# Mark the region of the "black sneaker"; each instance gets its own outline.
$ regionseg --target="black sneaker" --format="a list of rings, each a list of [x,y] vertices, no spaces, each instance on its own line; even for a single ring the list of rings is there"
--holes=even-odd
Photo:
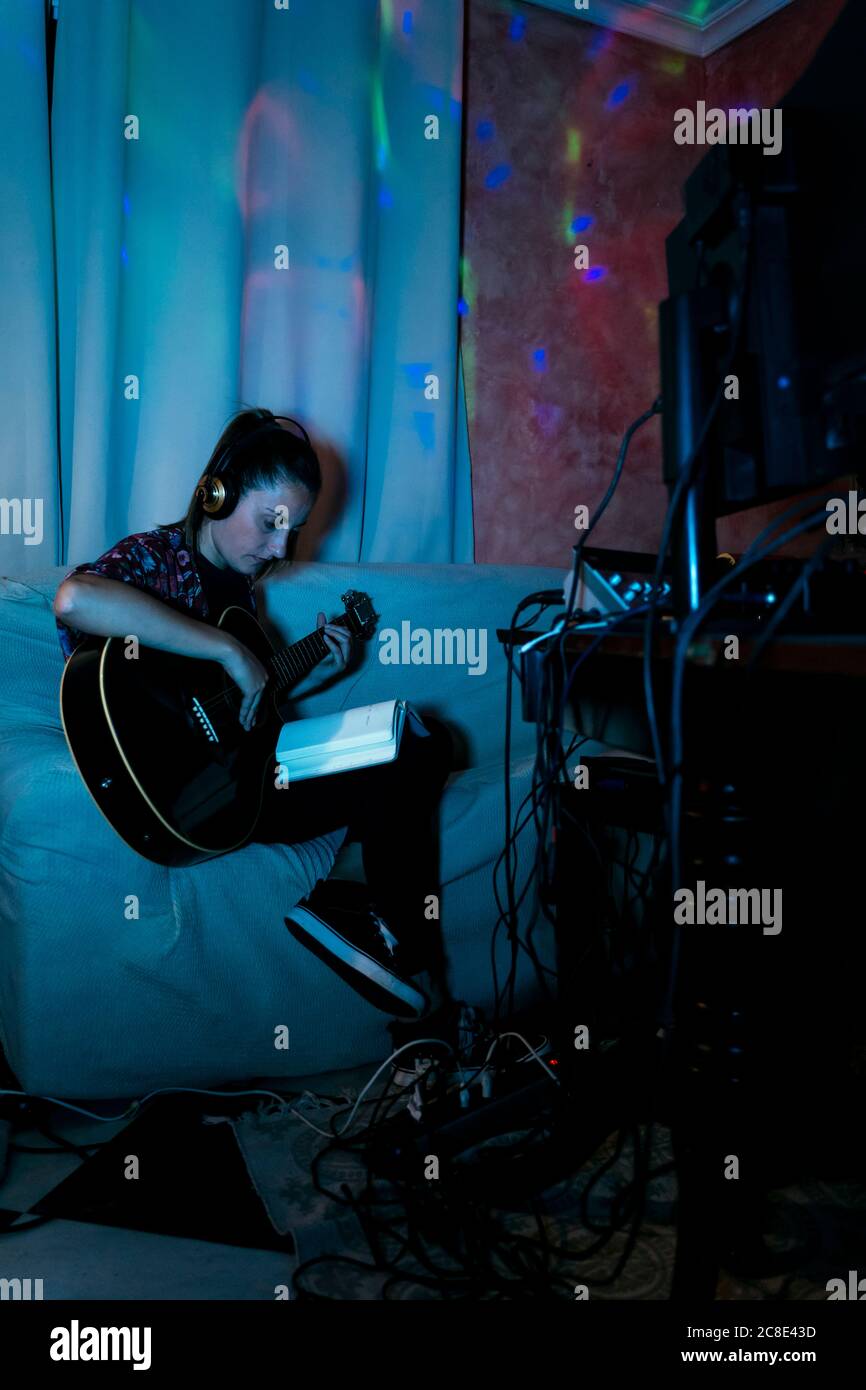
[[[399,942],[370,901],[366,885],[334,880],[320,880],[311,893],[297,904],[284,919],[292,935],[328,965],[348,984],[378,1009],[398,1017],[417,1020],[429,1007],[429,999],[406,975]]]

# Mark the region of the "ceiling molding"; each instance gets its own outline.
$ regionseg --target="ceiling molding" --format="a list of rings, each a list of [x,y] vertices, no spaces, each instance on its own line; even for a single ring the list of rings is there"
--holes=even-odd
[[[792,0],[710,0],[704,18],[700,20],[689,18],[689,11],[694,8],[694,0],[652,0],[649,4],[636,0],[589,0],[587,9],[575,10],[574,0],[527,0],[531,4],[561,13],[582,21],[612,29],[699,57],[708,56],[789,4]]]

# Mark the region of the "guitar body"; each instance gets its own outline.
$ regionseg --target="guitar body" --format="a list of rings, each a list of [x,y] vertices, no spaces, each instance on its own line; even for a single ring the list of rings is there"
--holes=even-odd
[[[277,737],[282,721],[271,685],[263,693],[252,730],[245,731],[238,720],[240,693],[217,662],[187,658],[140,645],[137,659],[126,659],[124,638],[112,637],[83,643],[67,662],[61,684],[60,703],[64,730],[75,764],[97,806],[128,845],[147,858],[170,867],[195,864],[237,848],[251,838],[261,808],[264,778],[275,774]],[[265,665],[274,658],[273,647],[254,617],[235,606],[226,609],[217,625],[242,641]]]

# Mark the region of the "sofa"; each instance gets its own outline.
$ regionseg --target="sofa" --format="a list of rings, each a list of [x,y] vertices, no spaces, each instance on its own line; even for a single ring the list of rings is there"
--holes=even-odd
[[[63,666],[51,604],[67,567],[52,567],[24,578],[0,577],[0,1042],[12,1070],[28,1093],[72,1099],[131,1097],[165,1086],[214,1086],[259,1078],[306,1077],[381,1059],[390,1052],[389,1016],[371,1006],[290,935],[283,916],[322,876],[361,877],[358,845],[344,846],[344,828],[295,846],[256,844],[195,866],[169,869],[144,859],[126,845],[99,813],[76,772],[60,722],[58,695]],[[398,697],[446,721],[454,731],[460,753],[440,805],[442,891],[439,915],[452,995],[489,1013],[493,1003],[491,939],[498,915],[492,890],[493,868],[504,842],[503,755],[506,662],[495,629],[507,626],[518,600],[531,591],[561,586],[564,571],[522,566],[306,563],[299,563],[262,585],[260,607],[274,639],[290,642],[313,630],[317,611],[341,612],[340,595],[350,587],[370,593],[379,616],[379,633],[458,628],[486,634],[486,662],[473,648],[473,664],[411,664],[404,642],[396,664],[386,664],[379,634],[365,645],[356,668],[296,704],[302,716]],[[515,808],[531,786],[535,729],[522,720],[516,684],[510,781]],[[518,953],[516,1004],[530,1004],[539,989],[534,968],[523,951]],[[541,962],[553,967],[552,929],[541,916],[532,937]],[[519,883],[530,869],[535,847],[530,826],[519,841]],[[499,929],[496,952],[500,984],[511,963],[506,933]],[[129,913],[130,894],[138,899],[138,916]]]

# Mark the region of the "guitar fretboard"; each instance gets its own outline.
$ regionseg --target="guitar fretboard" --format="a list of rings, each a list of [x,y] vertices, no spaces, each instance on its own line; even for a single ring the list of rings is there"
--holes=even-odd
[[[319,628],[305,637],[273,654],[266,663],[271,671],[276,688],[282,690],[287,689],[297,683],[330,653]],[[334,624],[346,625],[345,614],[329,620]]]

